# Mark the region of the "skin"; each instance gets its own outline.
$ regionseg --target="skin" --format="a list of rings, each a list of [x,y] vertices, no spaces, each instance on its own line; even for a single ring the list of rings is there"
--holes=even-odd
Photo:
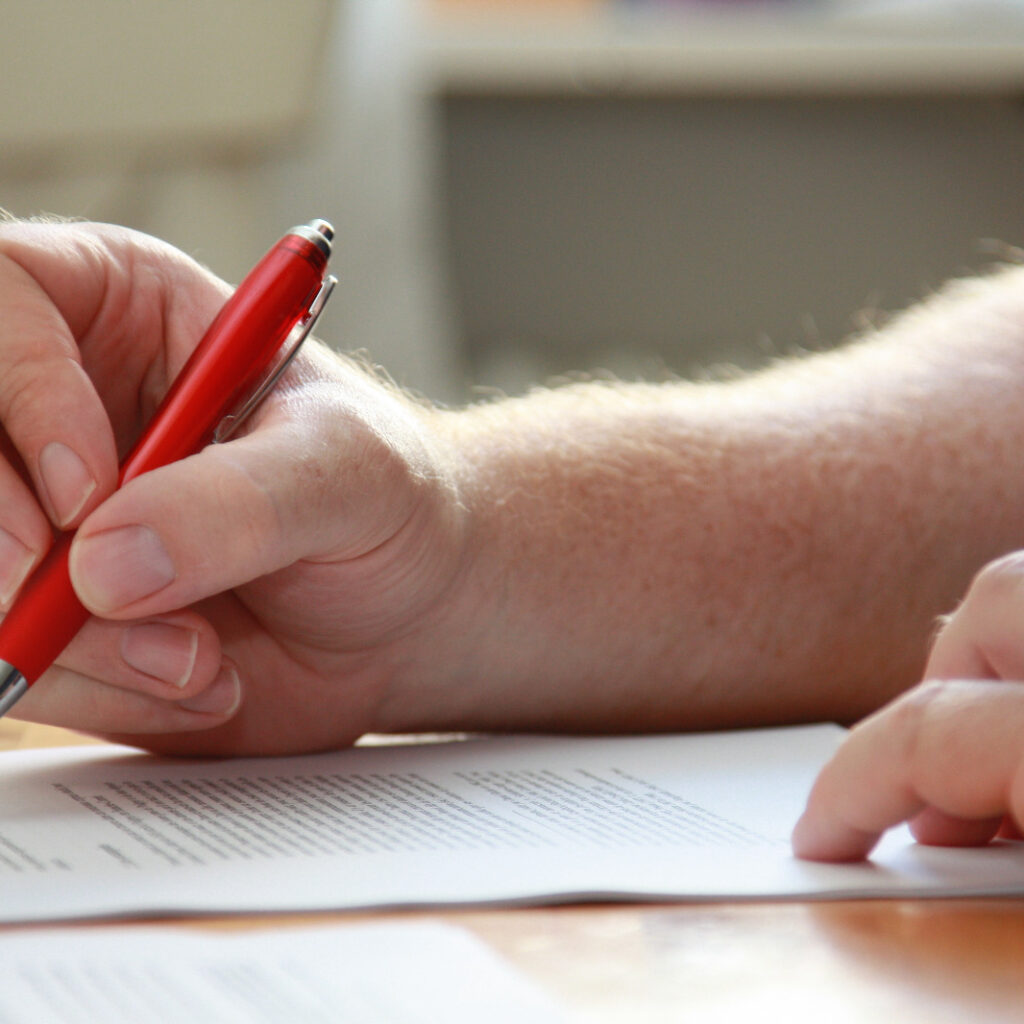
[[[18,714],[183,753],[276,752],[347,744],[370,727],[394,669],[387,655],[423,609],[447,589],[457,568],[461,515],[425,446],[424,433],[410,405],[321,350],[310,350],[247,435],[113,492],[118,452],[125,452],[228,292],[225,286],[176,253],[142,236],[89,226],[9,225],[3,229],[0,287],[5,311],[0,418],[30,477],[30,489],[8,468],[0,517],[19,559],[6,565],[7,577],[23,576],[24,548],[35,563],[48,543],[48,522],[79,529],[69,562],[79,596],[98,615],[16,708]],[[59,483],[47,481],[45,452],[53,443],[74,451],[80,464],[62,452]]]
[[[831,862],[866,858],[886,829],[907,820],[918,842],[948,846],[981,846],[997,837],[1019,838],[1024,815],[1024,684],[1024,652],[1019,625],[1024,615],[1024,552],[1016,552],[987,565],[973,582],[963,603],[943,626],[927,664],[925,681],[858,725],[818,778],[792,837],[798,855]]]
[[[1024,482],[1016,439],[1024,434],[1024,274],[1018,268],[951,288],[855,344],[726,384],[578,385],[448,412],[414,402],[367,370],[314,344],[307,347],[243,435],[113,490],[117,465],[227,294],[228,288],[181,254],[151,239],[109,226],[0,224],[0,415],[8,458],[0,464],[0,598],[5,608],[48,545],[52,526],[78,529],[70,560],[75,590],[95,616],[14,711],[21,717],[80,729],[162,752],[192,755],[278,754],[345,746],[365,732],[444,730],[671,730],[864,717],[921,679],[933,628],[984,564],[1024,545]],[[850,761],[826,772],[796,846],[804,855],[863,855],[863,834],[916,810],[903,777],[881,775],[890,802],[879,811],[875,785],[902,721],[954,698],[952,686],[936,697],[911,697],[852,734]],[[953,629],[975,598],[967,598],[931,655],[972,643],[978,629]],[[966,808],[994,819],[1007,809],[965,786]],[[968,683],[975,706],[1012,688]],[[983,743],[980,724],[946,723],[950,733]],[[945,749],[921,747],[929,765],[948,759]],[[830,835],[859,828],[856,850]],[[964,817],[962,804],[943,806],[928,789],[927,803]],[[1002,765],[1013,763],[1017,744],[1006,734]],[[993,675],[968,662],[967,678]]]

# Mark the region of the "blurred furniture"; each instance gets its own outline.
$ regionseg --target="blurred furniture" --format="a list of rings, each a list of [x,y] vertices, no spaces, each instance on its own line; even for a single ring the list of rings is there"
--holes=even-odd
[[[794,348],[824,347],[916,299],[952,275],[984,266],[1024,242],[1022,94],[1024,70],[1024,8],[1007,0],[907,3],[903,16],[872,0],[713,4],[587,0],[259,0],[159,0],[135,5],[112,0],[16,0],[5,5],[0,47],[0,204],[21,215],[44,212],[118,221],[165,237],[232,281],[290,224],[320,215],[334,221],[341,241],[334,262],[341,282],[320,331],[335,348],[364,349],[400,382],[446,402],[470,398],[479,384],[515,391],[552,374],[605,367],[623,377],[699,373],[711,363],[751,365]]]
[[[984,265],[1024,242],[1024,107],[1024,7],[1007,3],[882,5],[877,3],[559,4],[437,0],[427,5],[419,59],[423,86],[438,109],[438,162],[454,306],[471,378],[515,390],[550,373],[604,366],[625,376],[691,372],[711,362],[755,363],[795,348],[824,347],[923,295],[949,277]]]

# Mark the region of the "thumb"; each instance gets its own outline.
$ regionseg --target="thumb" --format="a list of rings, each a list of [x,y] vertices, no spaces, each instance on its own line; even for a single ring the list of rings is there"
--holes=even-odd
[[[298,560],[345,561],[375,550],[400,531],[418,504],[422,476],[408,456],[410,447],[371,427],[342,400],[325,401],[319,395],[314,402],[278,401],[255,432],[136,478],[101,505],[81,526],[70,552],[70,575],[80,599],[96,615],[130,619],[179,608],[284,568]]]

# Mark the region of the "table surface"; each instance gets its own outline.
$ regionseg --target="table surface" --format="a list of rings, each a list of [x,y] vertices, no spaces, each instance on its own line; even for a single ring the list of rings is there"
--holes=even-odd
[[[971,1022],[1024,1021],[1024,899],[974,899],[683,904],[620,904],[481,910],[244,916],[168,922],[168,926],[228,929],[384,920],[442,920],[469,930],[587,1022],[747,1021],[758,1018],[783,1019],[789,1024],[844,1024],[852,1021]],[[89,742],[76,734],[0,719],[0,750]]]

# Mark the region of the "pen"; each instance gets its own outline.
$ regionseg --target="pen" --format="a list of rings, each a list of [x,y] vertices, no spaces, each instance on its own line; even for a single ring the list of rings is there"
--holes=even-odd
[[[307,337],[336,283],[326,272],[334,231],[326,221],[318,220],[291,230],[267,252],[226,302],[183,367],[136,444],[120,466],[118,488],[143,473],[192,455],[210,442],[225,441],[262,400]],[[90,616],[75,594],[69,575],[68,556],[75,531],[60,533],[38,568],[30,577],[0,625],[0,715],[4,715],[55,660]]]

